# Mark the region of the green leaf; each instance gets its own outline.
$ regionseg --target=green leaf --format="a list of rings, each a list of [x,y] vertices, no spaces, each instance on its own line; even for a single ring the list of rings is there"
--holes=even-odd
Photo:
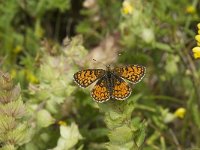
[[[167,51],[165,52],[173,53],[173,52],[172,48],[168,45],[170,44],[167,44],[159,42],[155,42],[153,46],[159,50],[162,51]]]
[[[60,135],[61,135],[59,139],[58,138],[57,146],[52,150],[69,150],[73,148],[82,137],[80,133],[79,134],[78,126],[74,123],[72,123],[71,126],[67,126],[61,125],[60,128]]]
[[[121,145],[115,144],[108,144],[105,146],[109,149],[107,150],[138,150],[137,146],[135,146],[134,142],[130,141],[132,142],[128,142]]]
[[[40,127],[47,127],[54,123],[55,121],[55,120],[47,110],[43,109],[39,111],[38,110],[36,119],[37,121],[37,125]]]
[[[146,127],[145,123],[141,123],[140,126],[139,130],[137,131],[135,136],[136,138],[136,143],[138,147],[141,147],[144,142],[146,135],[146,131],[145,133]]]
[[[110,140],[111,143],[115,144],[119,143],[117,144],[123,144],[128,142],[132,140],[133,136],[132,130],[127,126],[124,126],[116,128],[111,132],[110,132],[108,136]]]

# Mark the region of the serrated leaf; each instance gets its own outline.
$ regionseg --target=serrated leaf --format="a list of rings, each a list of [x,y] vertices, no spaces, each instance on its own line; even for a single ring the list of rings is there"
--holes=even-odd
[[[5,143],[9,141],[13,141],[11,142],[14,143],[16,145],[21,145],[27,141],[26,139],[28,132],[28,128],[27,124],[19,124],[16,128],[12,130],[8,130],[5,134],[1,134],[0,138],[0,142],[1,140],[4,144]]]
[[[10,116],[4,116],[0,115],[0,135],[3,134],[8,131],[12,129],[16,126],[16,122],[14,118]]]
[[[3,104],[5,104],[9,102],[17,100],[19,98],[21,89],[20,88],[19,84],[18,86],[16,86],[12,89],[8,91],[9,90],[0,90],[0,102]]]
[[[4,104],[9,103],[9,102],[17,100],[19,98],[21,89],[20,88],[19,83],[17,86],[13,87],[13,88],[8,90],[2,89],[0,91],[0,102]]]
[[[8,136],[13,137],[13,142],[14,140],[17,145],[21,145],[27,142],[28,139],[27,139],[29,131],[28,133],[29,128],[28,130],[28,125],[25,123],[21,124],[19,124],[17,128],[16,126],[16,129],[11,132],[10,131],[10,135],[9,133]]]
[[[14,116],[12,117],[16,118],[21,118],[25,113],[25,106],[21,100],[19,98],[17,101],[13,101],[9,103],[2,105],[0,105],[0,115]]]

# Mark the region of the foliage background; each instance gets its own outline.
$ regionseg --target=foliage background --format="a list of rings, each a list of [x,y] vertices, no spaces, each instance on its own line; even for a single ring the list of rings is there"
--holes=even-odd
[[[0,68],[11,75],[1,73],[0,118],[0,149],[42,150],[51,149],[57,150],[80,149],[90,150],[107,149],[145,149],[150,150],[163,149],[189,149],[200,148],[200,92],[199,83],[200,76],[199,61],[193,58],[191,49],[196,45],[194,37],[197,33],[197,25],[200,21],[200,4],[198,0],[188,0],[176,1],[172,0],[164,1],[160,0],[148,1],[128,0],[124,1],[116,0],[70,0],[13,0],[5,1],[1,0],[0,5]],[[146,66],[147,70],[146,76],[140,83],[133,87],[133,93],[126,101],[120,102],[112,100],[103,104],[93,102],[88,89],[83,90],[73,83],[73,74],[77,71],[84,68],[105,68],[104,64],[110,64],[114,66],[130,64],[140,64]],[[24,113],[20,117],[4,112],[14,110],[15,106]],[[13,133],[22,130],[22,124],[24,132]],[[92,58],[99,61],[95,63]],[[10,83],[14,84],[6,88]],[[17,105],[15,101],[21,103]],[[6,128],[10,124],[14,125]]]

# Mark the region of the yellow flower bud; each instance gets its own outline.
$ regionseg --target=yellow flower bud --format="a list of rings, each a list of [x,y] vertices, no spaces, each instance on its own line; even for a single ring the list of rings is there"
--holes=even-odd
[[[186,109],[182,107],[181,107],[177,109],[174,113],[175,116],[182,119],[184,118],[186,111]]]
[[[191,5],[192,6],[188,6],[186,9],[186,12],[190,14],[194,14],[196,12],[196,8],[195,7]]]
[[[60,121],[57,123],[61,126],[67,126],[66,122],[65,122],[61,120],[62,121]]]

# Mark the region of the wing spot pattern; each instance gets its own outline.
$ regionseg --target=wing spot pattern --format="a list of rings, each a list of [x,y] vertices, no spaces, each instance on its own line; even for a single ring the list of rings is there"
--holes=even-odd
[[[91,69],[89,70],[84,70],[80,71],[75,74],[74,75],[74,80],[82,87],[86,87],[93,83],[95,81],[99,78],[102,77],[105,72],[104,70],[99,70]]]
[[[126,82],[120,78],[116,76],[114,78],[114,85],[112,95],[112,97],[119,100],[122,100],[126,99],[129,95],[130,97],[131,92],[131,89],[127,82]]]
[[[94,87],[91,93],[91,95],[95,101],[99,102],[103,102],[110,99],[110,94],[107,88],[106,81],[105,79],[100,79]]]
[[[122,97],[122,95],[127,95],[129,92],[130,91],[126,84],[122,83],[119,85],[114,87],[114,95],[117,95],[118,97]]]
[[[120,68],[116,68],[115,71],[118,75],[126,79],[127,79],[132,82],[135,83],[139,82],[141,80],[145,73],[145,67],[136,65],[132,65],[134,66],[129,66]]]

